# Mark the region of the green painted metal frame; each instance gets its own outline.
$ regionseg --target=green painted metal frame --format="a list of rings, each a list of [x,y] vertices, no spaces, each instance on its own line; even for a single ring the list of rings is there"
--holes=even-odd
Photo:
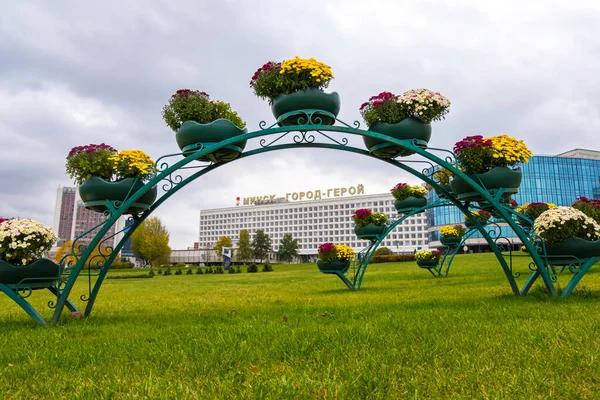
[[[181,157],[182,153],[168,154],[157,160],[157,174],[139,190],[132,194],[121,204],[113,204],[107,201],[106,221],[99,226],[96,236],[86,245],[81,244],[80,237],[74,241],[71,256],[78,260],[73,265],[69,265],[67,277],[64,287],[59,293],[51,323],[56,324],[59,320],[65,306],[71,308],[69,297],[75,283],[95,248],[102,242],[102,238],[132,204],[154,186],[159,185],[164,192],[149,209],[140,214],[131,216],[133,223],[123,234],[122,238],[112,251],[100,255],[96,263],[98,271],[95,275],[88,269],[89,293],[79,298],[87,303],[84,315],[89,316],[109,268],[125,242],[142,222],[156,209],[178,191],[201,176],[220,166],[255,155],[267,152],[299,147],[341,150],[373,158],[366,150],[348,146],[348,138],[337,140],[329,132],[370,137],[388,142],[405,148],[424,158],[432,166],[436,165],[449,170],[466,181],[486,201],[491,205],[499,216],[513,229],[530,253],[535,270],[528,285],[541,276],[544,284],[552,295],[556,295],[556,290],[549,272],[528,236],[512,218],[510,213],[501,204],[502,191],[491,193],[455,167],[455,157],[449,150],[432,148],[424,149],[415,141],[395,139],[379,133],[360,129],[360,123],[355,121],[352,127],[330,114],[340,125],[320,125],[318,117],[314,122],[312,118],[314,113],[329,114],[320,110],[306,110],[284,114],[279,120],[298,114],[301,125],[278,127],[277,122],[267,127],[267,123],[263,121],[259,124],[259,130],[199,148],[192,154],[170,165],[165,160],[170,157]],[[261,138],[259,148],[246,151],[233,161],[215,164],[208,163],[201,165],[191,166],[187,164],[198,163],[195,159],[241,140],[246,140],[272,135],[280,135],[271,141]],[[452,204],[470,218],[468,201],[464,202],[438,184],[426,170],[419,171],[409,166],[407,160],[379,159],[405,171],[419,178],[430,185],[446,197],[446,205]],[[519,290],[510,268],[494,240],[482,226],[474,221],[479,231],[490,246],[505,273],[513,294],[518,295],[525,292]],[[344,276],[338,276],[350,288],[356,290],[360,288],[368,262],[357,267],[352,282]],[[370,246],[365,259],[369,260],[382,238],[380,238]],[[188,169],[199,169],[187,177],[183,177],[177,172]],[[315,143],[317,133],[333,143]],[[286,137],[292,138],[293,143],[276,144]],[[433,151],[446,152],[446,157],[437,156]],[[93,286],[91,282],[92,275],[97,278]],[[80,254],[73,251],[76,247],[82,250]],[[587,272],[588,267],[580,270]]]
[[[60,277],[56,277],[56,280],[49,285],[48,278],[30,278],[24,279],[15,284],[0,284],[0,292],[4,293],[20,307],[39,325],[46,325],[46,321],[41,315],[26,299],[35,291],[38,290],[46,289],[52,293],[57,300],[61,294],[61,284]],[[67,298],[64,305],[72,312],[78,311],[75,305]],[[56,308],[56,301],[50,300],[47,304],[50,309]]]

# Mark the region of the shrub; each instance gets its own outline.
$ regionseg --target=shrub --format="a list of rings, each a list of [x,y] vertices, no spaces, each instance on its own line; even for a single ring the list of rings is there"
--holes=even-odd
[[[155,276],[154,270],[153,272],[152,270],[147,274],[153,277],[154,276]]]
[[[217,266],[216,268],[215,266],[214,273],[217,274],[224,274],[224,268],[221,266]]]
[[[172,266],[175,268],[185,268],[186,266],[186,264],[182,262],[179,262]]]
[[[254,273],[258,272],[258,269],[256,263],[251,263],[248,265],[247,272],[250,273]]]
[[[373,256],[370,261],[370,263],[375,263],[396,262],[406,262],[415,261],[415,255],[413,254],[401,254],[399,255],[391,255]]]
[[[385,247],[381,247],[377,249],[376,249],[373,255],[376,256],[388,255],[392,255],[393,253],[389,248]]]
[[[233,274],[235,273],[235,269],[234,266],[230,266],[230,267],[227,271],[228,274]]]
[[[191,268],[188,268],[186,272],[186,275],[192,275],[193,273]]]
[[[262,271],[263,272],[272,272],[273,270],[273,268],[270,262],[268,261],[266,261],[263,266]]]
[[[196,272],[196,274],[203,274],[202,268],[200,267],[199,266]]]
[[[172,275],[172,272],[170,267],[168,267],[164,272],[164,276]]]
[[[181,275],[183,274],[181,269],[177,269],[175,272],[175,275]]]
[[[236,267],[236,271],[234,272],[238,273],[242,273],[241,267],[239,265]]]
[[[213,274],[213,270],[212,266],[208,266],[206,270],[206,273],[209,274]]]
[[[154,276],[155,275],[147,274],[126,274],[128,275],[123,275],[107,276],[106,280],[107,279],[132,279],[149,278],[153,278]]]
[[[134,267],[134,263],[130,261],[126,260],[128,261],[114,262],[112,263],[110,267],[112,269],[127,269],[132,268]]]

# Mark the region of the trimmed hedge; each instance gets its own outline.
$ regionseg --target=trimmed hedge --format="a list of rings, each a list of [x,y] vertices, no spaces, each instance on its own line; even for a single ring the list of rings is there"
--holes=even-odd
[[[413,254],[402,254],[400,255],[389,255],[373,256],[370,261],[370,263],[375,263],[396,262],[408,262],[415,261],[415,255]]]

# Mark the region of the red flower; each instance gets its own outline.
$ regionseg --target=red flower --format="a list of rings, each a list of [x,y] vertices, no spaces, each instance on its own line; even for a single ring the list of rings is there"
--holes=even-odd
[[[359,209],[354,212],[353,217],[355,220],[358,219],[364,219],[369,217],[372,213],[370,209],[365,209],[367,208],[363,209]]]
[[[335,247],[333,243],[329,242],[319,245],[318,252],[323,254],[333,252],[331,251],[335,251]]]

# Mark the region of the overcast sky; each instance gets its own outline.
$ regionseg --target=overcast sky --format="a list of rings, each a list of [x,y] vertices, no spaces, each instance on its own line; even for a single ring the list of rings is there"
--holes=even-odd
[[[140,148],[155,158],[178,151],[173,132],[163,123],[160,112],[171,94],[181,87],[206,91],[214,98],[230,102],[248,124],[248,130],[257,130],[260,120],[273,121],[268,103],[255,97],[247,84],[256,69],[269,60],[279,61],[296,56],[315,58],[332,66],[335,77],[329,89],[339,93],[342,100],[341,119],[348,122],[361,119],[357,107],[371,96],[385,90],[397,93],[422,86],[445,94],[453,103],[445,121],[434,123],[430,146],[449,148],[459,139],[472,134],[492,135],[505,133],[525,140],[535,155],[555,154],[575,148],[599,149],[600,127],[600,0],[442,1],[278,1],[174,0],[34,1],[0,0],[0,160],[1,164],[0,217],[29,217],[52,225],[57,187],[73,185],[64,172],[65,156],[73,146],[105,142],[120,150]],[[235,206],[235,198],[348,186],[363,183],[367,194],[387,192],[396,182],[417,180],[378,160],[349,153],[318,149],[296,149],[263,154],[228,164],[186,186],[155,212],[171,232],[171,247],[181,250],[197,241],[200,209]]]

